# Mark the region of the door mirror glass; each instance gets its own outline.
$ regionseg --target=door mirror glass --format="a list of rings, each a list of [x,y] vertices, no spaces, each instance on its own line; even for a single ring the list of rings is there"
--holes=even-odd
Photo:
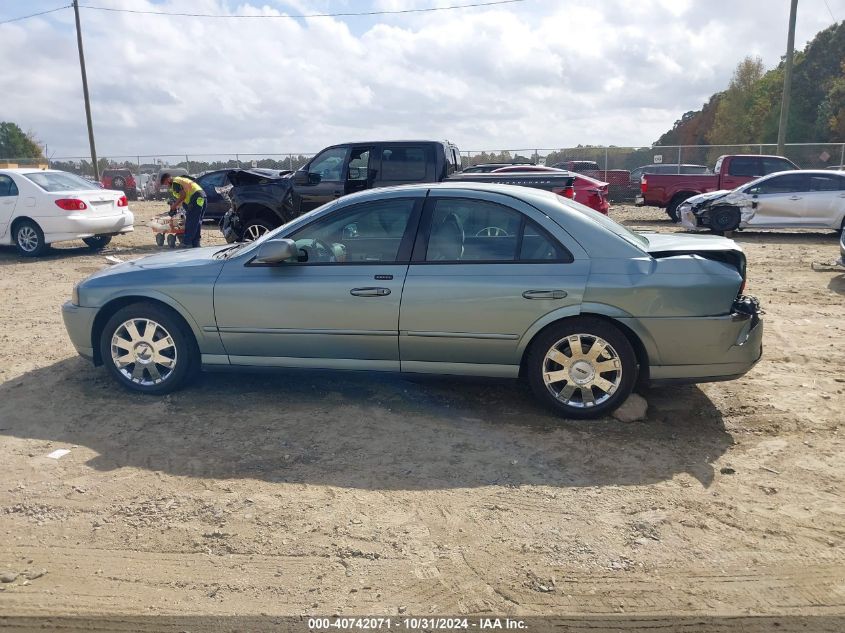
[[[297,257],[298,252],[296,244],[293,240],[285,238],[268,239],[260,245],[254,263],[261,264],[274,264],[283,262]]]

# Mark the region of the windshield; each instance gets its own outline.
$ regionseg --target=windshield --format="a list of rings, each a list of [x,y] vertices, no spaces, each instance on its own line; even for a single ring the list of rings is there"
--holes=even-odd
[[[70,173],[57,171],[41,171],[23,174],[26,178],[34,183],[44,190],[50,192],[75,191],[81,190],[88,191],[97,188],[94,184],[80,177]]]
[[[646,251],[649,244],[648,240],[641,235],[632,231],[603,214],[596,211],[584,205],[569,199],[559,196],[555,196],[561,203],[568,208],[576,210],[604,228],[640,249]]]

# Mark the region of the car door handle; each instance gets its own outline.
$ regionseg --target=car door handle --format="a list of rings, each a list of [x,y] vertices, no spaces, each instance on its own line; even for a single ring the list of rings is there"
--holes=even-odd
[[[350,294],[354,296],[369,297],[388,296],[391,292],[389,288],[377,287],[364,287],[360,288],[354,288],[350,290]]]
[[[335,197],[339,197],[343,195],[343,191],[339,190],[335,190],[333,193]]]
[[[791,195],[789,199],[794,201],[802,199],[802,197],[801,196],[797,196],[793,195],[792,197]]]
[[[563,290],[528,290],[522,293],[522,295],[525,299],[537,300],[548,299],[562,299],[567,296],[567,292]]]

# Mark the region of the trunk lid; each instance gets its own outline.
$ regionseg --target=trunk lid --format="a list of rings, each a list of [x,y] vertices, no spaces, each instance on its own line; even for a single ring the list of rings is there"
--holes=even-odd
[[[721,236],[710,235],[666,234],[648,233],[639,234],[648,240],[649,244],[646,250],[653,258],[658,259],[687,255],[698,256],[730,265],[738,271],[743,279],[740,291],[740,295],[744,289],[746,280],[746,258],[741,248],[735,241]]]

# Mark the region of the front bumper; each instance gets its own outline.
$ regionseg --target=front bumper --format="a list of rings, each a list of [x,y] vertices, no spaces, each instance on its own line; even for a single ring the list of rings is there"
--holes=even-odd
[[[705,229],[705,227],[700,226],[698,217],[693,212],[691,206],[687,205],[680,205],[678,211],[681,226],[692,231],[700,231]]]
[[[66,302],[62,307],[62,316],[69,337],[74,347],[80,355],[89,360],[94,361],[94,344],[92,340],[93,325],[98,309],[75,305],[71,302]]]

